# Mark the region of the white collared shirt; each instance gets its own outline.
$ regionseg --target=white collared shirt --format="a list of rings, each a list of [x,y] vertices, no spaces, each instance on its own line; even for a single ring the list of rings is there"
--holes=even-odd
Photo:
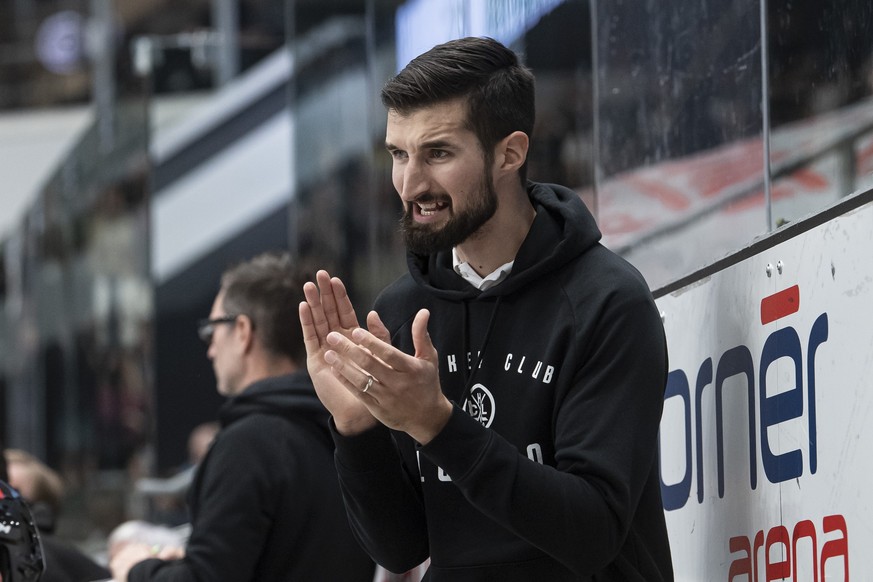
[[[452,251],[453,261],[453,267],[456,273],[469,283],[481,291],[483,291],[500,283],[510,274],[514,261],[507,262],[485,277],[481,277],[468,263],[461,260],[458,254],[457,249],[453,247]]]

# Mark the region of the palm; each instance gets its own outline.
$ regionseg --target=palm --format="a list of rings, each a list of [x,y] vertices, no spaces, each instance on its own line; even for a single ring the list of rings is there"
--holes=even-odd
[[[305,302],[300,305],[299,313],[307,355],[307,367],[319,398],[338,423],[350,421],[356,424],[373,419],[366,407],[332,370],[331,365],[326,362],[325,355],[330,348],[327,342],[327,335],[331,332],[337,332],[349,338],[352,330],[358,327],[354,309],[343,285],[339,279],[332,278],[324,271],[319,271],[316,276],[317,284],[307,283],[304,287]]]
[[[363,403],[352,393],[346,387],[333,373],[330,365],[325,362],[325,353],[329,348],[325,342],[321,340],[319,349],[307,355],[307,367],[319,398],[332,415],[353,413],[370,415]],[[348,337],[349,330],[332,330],[339,331]]]

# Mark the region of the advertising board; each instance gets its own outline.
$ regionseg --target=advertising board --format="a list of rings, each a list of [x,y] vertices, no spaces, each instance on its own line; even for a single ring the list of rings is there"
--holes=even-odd
[[[873,478],[873,195],[873,191],[854,195],[820,213],[783,228],[734,255],[656,292],[670,349],[670,370],[660,437],[662,487],[677,580],[745,582],[779,580],[864,580],[873,574],[873,505],[870,493]]]

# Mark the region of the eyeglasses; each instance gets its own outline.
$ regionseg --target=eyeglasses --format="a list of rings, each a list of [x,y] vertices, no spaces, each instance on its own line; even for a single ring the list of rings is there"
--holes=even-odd
[[[201,340],[208,345],[211,344],[213,336],[215,331],[215,327],[220,324],[225,324],[234,323],[239,316],[237,315],[227,315],[210,319],[203,319],[198,322],[198,334]]]

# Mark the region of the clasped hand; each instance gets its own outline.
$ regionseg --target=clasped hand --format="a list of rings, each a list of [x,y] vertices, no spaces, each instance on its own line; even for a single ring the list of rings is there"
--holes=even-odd
[[[299,313],[307,355],[307,366],[319,398],[332,415],[338,431],[345,436],[360,433],[379,422],[390,428],[406,432],[419,443],[426,444],[443,429],[452,413],[452,405],[441,392],[438,371],[438,355],[427,331],[429,312],[423,308],[415,315],[411,330],[415,354],[408,355],[391,345],[389,332],[375,311],[368,313],[366,330],[358,327],[355,312],[342,281],[322,270],[316,274],[316,283],[309,282],[304,285],[305,302],[300,302]]]

